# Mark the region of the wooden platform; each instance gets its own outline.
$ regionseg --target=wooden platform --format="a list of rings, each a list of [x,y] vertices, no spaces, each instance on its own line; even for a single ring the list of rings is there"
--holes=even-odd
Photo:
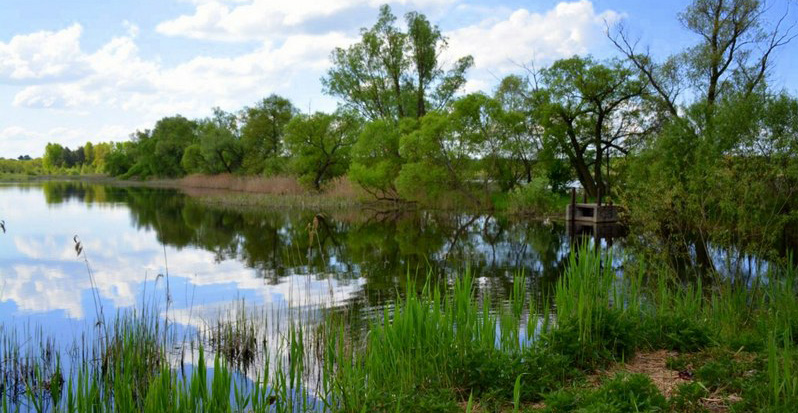
[[[619,218],[619,207],[614,205],[605,205],[593,203],[572,203],[567,206],[566,213],[566,220],[596,224],[601,223],[617,223]]]

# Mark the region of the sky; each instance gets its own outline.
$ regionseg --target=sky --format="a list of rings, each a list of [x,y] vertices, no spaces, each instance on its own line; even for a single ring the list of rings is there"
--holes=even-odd
[[[688,0],[647,1],[639,0],[275,0],[0,0],[0,157],[41,156],[48,141],[75,148],[89,141],[121,141],[138,129],[151,128],[159,118],[179,114],[193,119],[210,116],[213,106],[234,112],[274,93],[288,97],[302,111],[332,111],[338,101],[323,94],[320,79],[329,67],[331,50],[357,42],[360,28],[374,24],[380,5],[388,3],[398,17],[409,11],[423,12],[448,37],[449,47],[442,59],[448,63],[469,54],[476,59],[465,90],[491,92],[503,75],[524,72],[523,66],[543,67],[558,59],[578,54],[606,58],[618,55],[604,35],[606,25],[621,21],[661,59],[698,41],[677,21],[677,14],[687,6]],[[798,87],[798,40],[779,50],[770,85],[795,94]],[[766,19],[775,21],[788,5],[798,11],[794,0],[771,0]]]

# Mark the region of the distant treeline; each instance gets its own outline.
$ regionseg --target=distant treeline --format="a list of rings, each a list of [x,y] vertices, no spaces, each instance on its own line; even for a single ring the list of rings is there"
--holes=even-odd
[[[663,60],[639,47],[623,24],[607,30],[608,41],[616,46],[619,57],[605,60],[576,56],[503,78],[492,92],[461,93],[474,60],[468,55],[445,66],[441,58],[447,44],[444,35],[420,13],[407,13],[401,26],[386,5],[373,26],[362,30],[360,42],[331,52],[332,67],[321,80],[326,94],[341,100],[335,113],[300,113],[288,99],[274,95],[234,113],[215,108],[211,117],[193,120],[178,115],[160,119],[151,130],[136,131],[126,143],[88,145],[72,151],[50,143],[43,160],[44,169],[82,167],[125,178],[178,177],[194,173],[224,173],[264,175],[293,174],[310,189],[321,190],[330,179],[345,175],[374,199],[434,204],[442,196],[485,208],[500,207],[510,202],[533,209],[552,207],[551,198],[576,179],[590,198],[602,193],[628,206],[628,219],[659,238],[683,245],[685,253],[711,266],[704,244],[713,241],[733,242],[757,250],[768,249],[797,221],[798,165],[798,100],[768,85],[768,76],[779,50],[793,38],[792,28],[764,21],[764,5],[754,0],[695,0],[677,18],[694,36],[695,44]]]

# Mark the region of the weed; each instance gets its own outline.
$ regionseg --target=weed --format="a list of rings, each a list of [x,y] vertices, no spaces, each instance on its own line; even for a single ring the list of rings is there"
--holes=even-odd
[[[676,389],[673,395],[669,400],[670,407],[673,411],[689,413],[700,413],[709,411],[701,404],[701,399],[707,397],[709,393],[705,387],[700,382],[689,382],[680,384]]]

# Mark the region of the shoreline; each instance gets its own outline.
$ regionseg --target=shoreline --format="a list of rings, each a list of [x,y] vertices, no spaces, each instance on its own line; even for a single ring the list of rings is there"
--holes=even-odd
[[[344,177],[334,180],[320,194],[300,186],[294,177],[286,176],[265,177],[253,176],[238,176],[229,174],[211,175],[191,175],[180,178],[144,180],[125,180],[99,174],[92,175],[42,175],[26,177],[26,179],[10,179],[0,176],[0,185],[17,184],[34,184],[48,182],[74,182],[121,187],[141,187],[177,190],[194,200],[211,207],[241,209],[264,208],[339,209],[353,208],[358,209],[368,208],[394,210],[419,208],[444,211],[454,211],[509,216],[533,220],[563,220],[563,215],[553,211],[541,214],[524,211],[511,211],[492,208],[466,208],[461,204],[457,207],[445,204],[420,207],[414,203],[401,203],[364,200],[366,196]]]

